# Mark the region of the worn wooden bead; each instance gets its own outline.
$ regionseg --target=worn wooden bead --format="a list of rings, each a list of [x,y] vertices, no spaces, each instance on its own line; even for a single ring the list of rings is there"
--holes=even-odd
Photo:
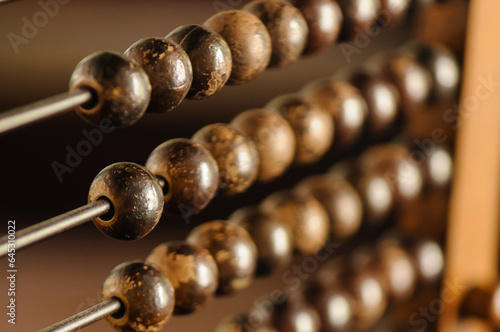
[[[192,140],[179,138],[166,141],[153,150],[146,163],[146,167],[154,174],[162,178],[166,181],[166,186],[164,189],[164,195],[165,209],[169,212],[186,216],[204,209],[213,198],[218,188],[219,174],[218,167],[216,162],[208,150],[202,145]]]
[[[296,164],[310,164],[319,160],[328,150],[332,144],[334,133],[334,125],[333,120],[329,113],[318,105],[313,103],[300,94],[287,94],[276,97],[266,104],[265,107],[281,114],[289,123],[295,134],[296,149],[294,160]]]
[[[233,119],[230,124],[234,127],[242,132],[252,139],[256,145],[259,155],[260,162],[258,179],[263,182],[272,180],[284,173],[291,164],[294,158],[296,142],[294,132],[287,121],[280,114],[264,109],[253,109],[242,112]]]
[[[228,10],[216,14],[210,17],[204,24],[219,33],[226,41],[231,51],[232,59],[232,69],[231,74],[227,83],[233,85],[246,83],[256,77],[267,68],[271,58],[271,39],[265,25],[254,15],[248,12],[240,10]]]
[[[262,326],[258,324],[253,322],[250,317],[246,314],[240,314],[236,315],[232,315],[227,317],[219,323],[215,329],[215,332],[278,332],[278,330],[268,326]]]
[[[219,272],[219,280],[218,293],[226,294],[241,290],[248,287],[253,279],[257,264],[257,249],[252,239],[246,230],[242,227],[234,223],[223,220],[218,220],[205,223],[194,228],[189,234],[186,241],[191,244],[200,246],[208,250],[214,258]]]
[[[257,248],[258,257],[257,264],[257,275],[267,275],[288,266],[291,261],[293,252],[293,239],[291,231],[287,224],[276,214],[270,212],[266,212],[254,206],[249,206],[235,211],[229,218],[229,220],[238,224],[247,230],[254,242]]]
[[[363,209],[361,199],[355,189],[345,180],[326,175],[314,176],[301,181],[295,189],[299,195],[311,195],[317,199],[323,206],[327,212],[330,220],[331,226],[332,236],[337,239],[345,239],[356,233],[360,227],[363,216]]]
[[[241,193],[248,189],[257,178],[259,169],[259,156],[257,148],[252,140],[230,125],[221,123],[218,123],[205,126],[193,135],[192,139],[204,145],[212,155],[216,161],[219,169],[219,187],[221,191],[227,194]]]
[[[316,103],[333,117],[335,126],[334,142],[343,145],[348,145],[354,143],[361,135],[368,113],[368,107],[364,98],[359,90],[350,84],[336,81],[332,79],[322,79],[311,82],[302,89],[302,93],[314,103]]]
[[[270,35],[272,47],[272,53],[271,60],[269,64],[270,67],[280,67],[295,62],[301,55],[307,43],[308,29],[307,24],[301,12],[287,1],[279,0],[254,0],[244,5],[243,10],[251,12],[259,18],[265,25]]]
[[[300,195],[293,191],[281,191],[267,197],[261,204],[262,209],[271,212],[277,213],[283,221],[289,225],[293,235],[293,244],[296,251],[303,255],[311,255],[320,250],[326,242],[330,233],[330,223],[328,215],[323,207],[313,196],[307,195]]]
[[[276,327],[281,332],[321,332],[321,321],[317,312],[308,304],[299,298],[288,297],[287,299],[276,304],[273,312],[271,316],[271,325]]]
[[[110,119],[113,125],[117,127],[122,127],[130,125],[138,121],[145,112],[151,97],[151,85],[145,71],[133,61],[113,52],[96,52],[86,57],[75,67],[70,80],[69,87],[70,91],[82,89],[90,90],[93,97],[90,102],[76,107],[77,114],[90,124],[99,125],[103,119]]]
[[[161,329],[171,316],[174,308],[174,291],[171,283],[163,273],[152,266],[146,263],[139,261],[134,261],[121,264],[114,268],[106,279],[103,285],[101,294],[103,301],[114,297],[119,299],[122,304],[122,309],[116,313],[107,317],[107,319],[118,331],[157,331]]]
[[[229,78],[231,73],[232,63],[231,51],[228,45],[221,35],[209,28],[201,25],[185,25],[177,28],[167,35],[167,38],[179,44],[185,51],[190,59],[193,71],[193,78],[191,86],[187,96],[188,99],[202,99],[212,95],[223,87]]]
[[[340,41],[351,41],[363,35],[370,35],[372,26],[373,26],[379,16],[379,13],[381,8],[381,4],[380,0],[337,0],[341,8],[344,18],[340,36]]]
[[[110,204],[112,208],[104,215],[93,219],[94,224],[101,232],[110,237],[121,240],[134,240],[142,238],[154,228],[159,221],[163,210],[163,195],[162,190],[153,174],[142,166],[128,162],[119,162],[111,165],[103,169],[94,179],[90,188],[88,198],[89,203],[105,198]]]
[[[301,11],[308,26],[308,34],[307,43],[303,53],[305,55],[317,53],[334,43],[338,36],[342,25],[343,16],[338,3],[333,0],[295,0],[290,2]]]
[[[183,101],[190,88],[193,76],[191,63],[187,54],[177,43],[163,38],[145,38],[136,42],[125,51],[125,55],[131,58],[145,70],[149,78],[152,87],[151,98],[147,111],[151,113],[164,113],[170,111]]]
[[[168,278],[172,284],[175,292],[175,313],[185,313],[193,311],[199,308],[215,293],[218,283],[218,270],[214,259],[207,250],[198,246],[188,244],[184,241],[171,241],[159,245],[151,252],[146,261],[152,265],[160,269]]]

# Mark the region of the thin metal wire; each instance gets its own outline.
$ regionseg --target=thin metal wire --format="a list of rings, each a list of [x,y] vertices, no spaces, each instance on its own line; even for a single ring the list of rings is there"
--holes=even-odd
[[[103,215],[109,211],[111,207],[109,201],[101,199],[96,201],[39,223],[21,230],[15,234],[15,249],[17,250],[48,238],[67,230],[82,224],[95,218]],[[4,256],[8,253],[9,239],[9,235],[0,238],[0,257]]]
[[[9,131],[29,124],[67,111],[92,100],[92,95],[90,91],[81,89],[79,90],[65,92],[49,98],[38,101],[34,103],[22,106],[0,113],[0,134],[2,134]]]
[[[121,302],[115,298],[111,298],[107,300],[102,302],[79,313],[53,325],[39,331],[40,332],[64,332],[75,331],[94,323],[104,318],[117,312],[121,309]]]

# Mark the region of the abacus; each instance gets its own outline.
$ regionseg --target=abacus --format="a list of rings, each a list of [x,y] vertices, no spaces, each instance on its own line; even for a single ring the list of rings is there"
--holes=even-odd
[[[141,143],[127,147],[125,156],[154,145],[140,161],[101,163],[82,206],[26,228],[22,227],[0,239],[0,255],[6,255],[15,279],[21,273],[23,258],[67,236],[62,250],[78,237],[88,245],[105,238],[81,225],[90,221],[104,234],[115,239],[108,246],[129,252],[109,274],[93,303],[76,304],[70,314],[47,322],[45,331],[72,331],[90,325],[100,331],[105,325],[92,324],[105,319],[120,331],[193,330],[240,331],[276,331],[455,330],[459,327],[472,331],[500,326],[495,304],[497,279],[494,216],[490,211],[474,230],[463,218],[469,213],[463,201],[469,194],[461,167],[455,177],[448,225],[444,222],[452,177],[455,127],[470,128],[475,122],[459,118],[452,108],[459,95],[462,51],[461,23],[465,26],[466,3],[456,0],[439,4],[414,1],[343,0],[253,1],[215,1],[203,24],[179,26],[163,37],[141,38],[123,53],[102,51],[87,56],[73,69],[68,92],[0,114],[0,139],[12,140],[58,118],[38,121],[74,109],[81,118],[98,128],[81,131],[88,141],[80,141],[65,160],[94,159],[106,134],[121,126],[120,136],[131,135]],[[264,84],[258,77],[284,74],[300,61],[310,61],[332,48],[341,48],[347,62],[354,53],[371,53],[357,42],[362,34],[371,44],[409,36],[407,20],[417,23],[447,15],[459,17],[456,36],[440,30],[437,22],[431,37],[422,27],[418,35],[422,41],[393,43],[392,50],[360,62],[364,67],[334,72],[334,76],[316,75],[293,89],[281,90],[256,106],[249,96],[245,104],[234,95],[246,85]],[[200,107],[221,96],[221,101],[236,100],[239,111],[224,120],[196,121],[183,106],[189,98]],[[461,260],[449,250],[468,251],[473,247],[462,243],[467,235],[485,241],[485,249],[475,251],[482,258]],[[177,138],[164,130],[173,129],[182,111],[196,132],[190,138]],[[211,327],[202,322],[187,327],[186,323],[209,309],[228,317]],[[60,182],[86,166],[52,163],[52,169]],[[460,95],[464,102],[478,89],[468,76],[475,67],[469,66]],[[256,297],[254,284],[276,287],[263,297]],[[222,303],[238,297],[245,309],[222,308]],[[469,9],[472,22],[487,7],[479,2]],[[75,290],[51,291],[49,303]],[[82,276],[66,270],[63,277],[81,283]],[[99,251],[82,259],[104,264]],[[25,324],[19,299],[19,317],[6,315],[19,325]],[[458,283],[451,299],[445,298],[451,280]],[[496,183],[490,185],[490,199],[498,198]],[[498,153],[492,149],[488,165],[494,167]],[[156,141],[138,135],[155,130]],[[486,102],[496,101],[493,79],[490,94]],[[43,244],[36,243],[64,231],[62,235]],[[49,10],[61,9],[62,3],[53,1]],[[43,324],[37,322],[23,329],[41,329]],[[484,123],[481,129],[490,134],[493,127]],[[469,152],[465,148],[457,161],[464,160]],[[174,128],[184,137],[185,128]],[[117,251],[113,250],[112,260],[119,259]],[[456,120],[443,124],[445,116]],[[423,315],[421,306],[432,310]],[[12,286],[22,292],[22,283]]]

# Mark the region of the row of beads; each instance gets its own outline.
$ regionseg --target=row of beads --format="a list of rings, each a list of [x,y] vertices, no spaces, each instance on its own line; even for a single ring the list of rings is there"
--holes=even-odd
[[[280,96],[270,101],[264,108],[247,110],[238,115],[228,124],[214,124],[203,127],[189,139],[180,138],[168,140],[153,150],[144,167],[130,163],[119,163],[108,166],[95,177],[89,193],[89,203],[101,199],[107,199],[113,207],[110,213],[93,221],[97,227],[107,235],[117,239],[130,240],[141,238],[151,231],[159,221],[163,210],[176,214],[189,215],[205,208],[219,190],[227,195],[243,192],[257,179],[264,182],[272,180],[284,173],[292,163],[309,164],[318,161],[333,145],[347,148],[361,138],[364,130],[370,135],[380,133],[392,126],[400,111],[400,97],[405,110],[409,112],[425,105],[430,100],[442,100],[458,87],[458,68],[452,56],[441,47],[420,44],[408,46],[416,51],[398,53],[384,58],[384,75],[359,71],[351,76],[354,85],[331,78],[319,80],[309,84],[299,93]],[[426,53],[426,61],[419,62],[419,54]],[[436,91],[442,91],[446,86],[447,92],[436,95]],[[156,177],[163,183],[163,189],[158,185]],[[450,73],[455,74],[455,79],[450,81]],[[394,85],[386,77],[394,77]],[[448,75],[442,75],[448,67]],[[137,207],[130,211],[129,206]]]
[[[133,44],[125,53],[126,57],[112,52],[97,52],[83,59],[76,67],[70,80],[70,90],[87,89],[93,93],[92,101],[77,108],[77,113],[89,123],[96,125],[104,118],[110,118],[116,127],[131,125],[139,120],[146,111],[160,113],[170,111],[186,98],[201,99],[212,95],[226,84],[243,84],[253,79],[268,67],[277,67],[296,61],[301,55],[314,53],[332,44],[340,34],[340,40],[350,40],[358,34],[380,23],[376,20],[383,17],[393,22],[401,22],[412,1],[364,0],[355,1],[341,0],[295,0],[296,7],[284,0],[254,0],[245,5],[242,10],[230,10],[217,13],[211,17],[202,25],[187,25],[176,28],[164,38],[144,38]]]
[[[259,207],[247,207],[236,211],[228,219],[207,222],[193,229],[185,241],[167,242],[156,247],[144,262],[125,263],[115,268],[104,283],[102,294],[103,300],[113,297],[120,299],[125,310],[107,319],[119,330],[159,329],[168,319],[172,313],[184,313],[200,308],[213,293],[227,294],[249,287],[255,274],[266,275],[289,265],[294,251],[302,255],[310,255],[318,252],[331,237],[333,241],[345,241],[358,232],[364,216],[367,221],[380,216],[380,191],[374,190],[370,186],[354,188],[336,168],[328,174],[307,179],[298,184],[294,190],[275,193],[265,199]],[[396,179],[405,179],[408,166],[414,168],[411,173],[422,181],[409,181],[416,186],[411,193],[418,195],[423,183],[432,184],[432,171],[424,172],[409,162],[410,150],[398,145],[389,144],[373,148],[382,152],[378,160],[365,160],[374,151],[368,151],[359,160],[359,173],[356,177],[363,183],[372,180],[388,190],[389,202],[382,210],[385,215],[413,197],[398,183],[394,186],[385,175],[394,173]],[[388,279],[395,284],[388,287],[396,297],[402,297],[408,292],[398,289],[397,280]],[[426,170],[431,167],[432,153],[422,167]],[[374,320],[374,313],[362,321]],[[449,184],[451,172],[445,184]]]

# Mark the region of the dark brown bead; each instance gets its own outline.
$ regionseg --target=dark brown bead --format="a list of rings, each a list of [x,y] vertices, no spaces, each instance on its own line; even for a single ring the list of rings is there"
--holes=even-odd
[[[271,38],[272,50],[271,60],[269,66],[272,67],[280,67],[295,62],[301,55],[306,45],[308,33],[307,23],[299,10],[286,1],[280,0],[254,0],[244,5],[243,10],[251,12],[255,15],[263,22],[267,29]]]
[[[215,329],[215,332],[279,332],[271,327],[266,326],[262,326],[258,324],[253,322],[249,316],[245,314],[239,314],[237,315],[232,315],[227,317],[219,323]]]
[[[219,181],[219,187],[224,193],[231,194],[244,192],[257,179],[259,168],[259,157],[257,148],[252,140],[228,124],[218,123],[205,126],[193,135],[192,139],[204,145],[211,153],[218,164],[220,180]]]
[[[342,25],[343,16],[338,3],[333,0],[296,0],[291,1],[302,13],[308,25],[308,37],[306,47],[304,50],[303,55],[316,53],[324,49],[334,43],[338,36]]]
[[[361,70],[351,74],[349,79],[352,84],[358,88],[366,101],[368,106],[368,121],[367,126],[369,131],[375,133],[379,133],[389,128],[393,125],[399,114],[400,106],[400,97],[398,91],[394,85],[382,76],[370,71],[365,70]]]
[[[167,35],[167,38],[179,44],[186,52],[190,59],[193,71],[193,79],[190,90],[187,95],[187,99],[202,99],[212,95],[219,90],[225,85],[231,74],[232,62],[231,51],[228,45],[221,35],[209,28],[201,25],[185,25],[177,28]]]
[[[88,89],[92,92],[93,98],[90,102],[76,107],[77,114],[90,124],[99,125],[103,119],[109,119],[114,126],[121,127],[130,125],[138,121],[145,112],[151,97],[151,86],[146,72],[131,60],[112,52],[96,52],[86,57],[75,67],[69,83],[69,90]]]
[[[293,298],[289,297],[289,298],[276,304],[272,313],[271,318],[272,326],[275,326],[281,332],[321,332],[321,321],[319,315],[310,305],[298,298]]]
[[[320,250],[324,245],[330,233],[330,224],[327,212],[323,207],[313,196],[307,195],[300,195],[292,191],[282,191],[271,195],[262,202],[261,207],[268,212],[274,212],[278,214],[282,220],[288,224],[293,234],[293,242],[295,250],[304,255],[311,255]]]
[[[218,220],[205,223],[193,229],[189,234],[186,241],[191,244],[200,246],[207,249],[213,256],[217,265],[219,274],[219,281],[218,292],[224,294],[231,293],[248,287],[253,279],[257,261],[257,250],[255,245],[247,231],[237,224],[223,220]]]
[[[164,190],[165,209],[169,212],[186,216],[204,209],[212,199],[216,193],[218,186],[219,175],[217,163],[207,149],[202,145],[192,140],[180,138],[169,140],[158,146],[150,155],[146,163],[146,167],[154,174],[164,179],[167,184]]]
[[[163,194],[156,178],[145,168],[134,163],[123,162],[113,164],[103,169],[94,179],[89,190],[88,202],[94,202],[100,199],[106,199],[112,206],[108,213],[93,220],[94,224],[101,232],[110,237],[121,240],[134,240],[142,238],[154,228],[159,221],[163,210]]]
[[[381,5],[380,0],[337,0],[341,8],[344,18],[340,38],[341,41],[350,41],[354,40],[361,35],[370,35],[372,27],[379,16]]]
[[[463,318],[469,318],[473,317],[482,319],[487,321],[495,330],[500,329],[500,308],[498,303],[500,296],[500,286],[497,281],[496,283],[484,285],[480,287],[474,287],[468,290],[462,300],[460,311],[460,316]]]
[[[257,264],[257,274],[262,275],[267,275],[288,266],[291,261],[293,252],[293,240],[291,231],[287,224],[277,215],[273,213],[265,212],[254,206],[249,206],[235,211],[229,218],[229,220],[238,224],[246,229],[252,238],[257,248],[258,257]]]
[[[300,195],[311,195],[317,199],[323,206],[328,213],[331,225],[332,234],[335,239],[345,239],[355,234],[360,227],[363,216],[363,209],[361,199],[355,189],[345,180],[335,178],[327,175],[311,177],[299,183],[295,189]]]
[[[334,120],[335,127],[334,142],[344,145],[348,145],[354,143],[361,135],[368,113],[368,107],[365,100],[358,89],[347,83],[335,81],[332,79],[322,79],[312,82],[305,86],[302,90],[306,97],[330,113]]]
[[[295,134],[296,148],[294,161],[298,164],[310,164],[316,162],[325,154],[332,144],[334,133],[334,125],[333,120],[329,113],[316,104],[314,104],[299,94],[288,94],[276,97],[266,104],[266,108],[276,111],[284,117],[289,123]]]
[[[230,77],[227,83],[233,85],[246,83],[253,79],[266,69],[271,58],[271,40],[268,32],[264,24],[254,15],[248,12],[240,10],[228,10],[216,14],[210,17],[204,24],[219,33],[226,41],[231,51],[232,59],[232,69]]]
[[[163,273],[150,265],[139,261],[133,261],[120,264],[114,268],[104,282],[102,289],[102,300],[106,300],[116,296],[121,302],[123,307],[120,311],[107,317],[107,320],[117,329],[121,331],[157,331],[161,329],[171,316],[174,308],[174,291],[170,282]]]
[[[253,140],[257,147],[260,161],[259,174],[258,179],[261,181],[270,181],[283,174],[293,161],[296,146],[294,133],[288,122],[280,115],[274,112],[264,109],[253,109],[242,112],[231,121],[231,125],[245,134]]]
[[[412,3],[412,0],[381,0],[381,8],[379,12],[378,22],[380,26],[385,27],[389,25],[398,25],[402,23],[406,19],[408,11]]]
[[[178,44],[163,38],[145,38],[136,42],[125,51],[125,55],[137,62],[146,72],[152,86],[151,99],[147,111],[151,113],[164,113],[170,111],[183,101],[190,88],[193,76],[191,63],[187,54]]]
[[[148,263],[160,269],[168,278],[171,282],[175,292],[175,313],[183,313],[190,312],[199,308],[213,295],[217,288],[218,282],[218,273],[216,264],[213,258],[207,250],[198,246],[188,244],[184,241],[171,241],[159,245],[151,252],[147,258]]]

